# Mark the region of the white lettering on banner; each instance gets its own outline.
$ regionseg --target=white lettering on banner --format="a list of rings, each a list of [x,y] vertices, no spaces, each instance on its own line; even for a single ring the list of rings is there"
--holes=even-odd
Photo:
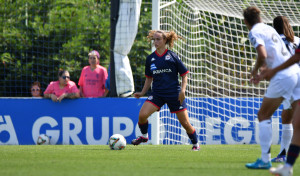
[[[221,139],[217,140],[213,138],[216,136],[220,136],[218,137],[221,138],[221,128],[220,126],[221,122],[220,118],[216,118],[206,117],[205,120],[206,120],[205,125],[206,123],[206,144],[221,144]]]
[[[102,135],[100,139],[98,140],[97,140],[94,138],[93,117],[87,117],[86,120],[86,139],[88,144],[98,145],[105,144],[106,144],[109,139],[109,135],[103,135],[105,134],[109,134],[109,117],[102,117]]]
[[[255,125],[254,134],[252,130],[247,130],[243,129],[239,130],[237,136],[242,137],[243,137],[243,140],[239,141],[234,140],[234,139],[232,135],[232,128],[238,124],[242,125],[241,129],[242,128],[246,128],[250,126],[250,121],[241,117],[237,118],[233,118],[224,123],[224,134],[225,142],[228,144],[247,144],[251,142],[251,138],[255,135],[255,139],[254,143],[260,144],[259,143],[259,132],[258,121],[256,120],[254,121]],[[206,118],[206,144],[221,144],[221,129],[220,125],[224,122],[221,122],[220,118],[214,118],[208,117],[210,118]],[[273,118],[272,121],[272,144],[278,144],[279,142],[279,118]]]
[[[2,131],[7,131],[9,134],[9,139],[5,142],[1,141],[1,137],[0,140],[0,145],[7,144],[17,145],[19,144],[18,140],[13,124],[10,116],[8,115],[4,115],[4,119],[0,114],[0,133],[4,132]]]
[[[79,145],[85,141],[84,137],[78,135],[85,130],[86,140],[87,144],[100,145],[106,144],[109,138],[110,132],[115,133],[121,133],[124,137],[131,136],[134,132],[137,137],[141,135],[138,124],[134,124],[134,121],[129,117],[112,117],[111,122],[109,117],[101,117],[102,122],[102,126],[96,129],[101,129],[101,131],[94,131],[94,118],[92,117],[87,117],[82,119],[75,117],[62,117],[60,122],[49,116],[42,116],[33,123],[31,134],[33,140],[35,143],[42,129],[50,138],[51,144],[57,144],[60,138],[63,144],[71,144],[71,139],[74,144]],[[204,142],[207,144],[220,144],[225,142],[221,140],[224,139],[226,144],[238,144],[259,143],[259,133],[258,122],[256,119],[254,122],[251,121],[242,117],[233,117],[226,122],[222,121],[220,117],[216,118],[207,117],[204,122],[192,117],[191,116],[190,121],[199,134],[200,130],[205,130],[204,134],[199,135],[205,135]],[[8,136],[7,139],[3,138],[0,138],[0,145],[6,144],[14,145],[18,145],[19,143],[16,132],[18,132],[15,127],[19,128],[23,125],[14,126],[11,117],[8,115],[0,116],[0,134]],[[272,118],[272,129],[273,135],[272,144],[279,144],[279,118]],[[186,134],[186,132],[180,125],[182,137],[180,139],[183,144],[190,142]],[[160,141],[164,140],[166,132],[164,129],[165,126],[161,120],[160,125]],[[152,120],[151,116],[149,119],[149,124],[152,124]],[[82,125],[86,119],[86,124],[84,129]],[[251,124],[254,123],[254,129],[250,129]],[[102,135],[96,139],[94,137]],[[113,128],[110,131],[110,126]],[[151,134],[153,136],[153,130]],[[62,139],[60,136],[62,133]],[[224,128],[224,134],[223,131],[223,126]],[[98,134],[100,135],[93,135]]]
[[[132,120],[130,118],[126,117],[114,117],[113,120],[113,134],[122,134],[124,137],[129,136],[132,134],[133,130],[133,125],[134,127]],[[121,130],[121,124],[124,124],[125,125],[125,129],[123,130]]]
[[[75,145],[81,145],[83,139],[80,139],[78,135],[82,132],[82,122],[79,118],[75,117],[62,117],[62,144],[70,144],[71,139]],[[99,145],[107,144],[109,137],[109,117],[102,117],[102,128],[101,126],[102,131],[102,135],[100,139],[96,140],[94,137],[94,130],[93,117],[86,117],[86,140],[88,144]],[[127,117],[113,117],[113,133],[118,133],[123,135],[124,137],[129,136],[133,133],[133,129],[134,125],[132,120]],[[43,125],[48,124],[52,127],[51,128],[58,126],[57,121],[53,118],[48,116],[44,116],[37,119],[34,123],[32,129],[32,138],[35,143],[40,133],[40,130]],[[46,134],[50,137],[51,144],[56,144],[59,139],[60,130],[46,130]],[[125,128],[121,131],[121,124],[125,124]]]
[[[45,124],[49,124],[51,127],[52,128],[57,126],[58,125],[57,121],[53,118],[48,116],[44,116],[39,118],[34,122],[32,129],[32,137],[34,142],[36,143],[37,140],[39,135],[40,135],[40,128]],[[59,138],[59,130],[46,130],[46,136],[47,134],[50,138],[50,144],[56,144]]]
[[[78,136],[82,129],[82,124],[79,118],[73,117],[63,117],[63,144],[70,144],[70,139],[72,139],[73,143],[76,145],[81,145],[82,143]],[[74,126],[74,127],[71,131],[71,124],[75,125]]]
[[[240,141],[235,141],[232,135],[232,128],[236,126],[238,125],[236,124],[240,124],[242,126],[239,128],[248,128],[250,125],[249,121],[247,119],[240,117],[236,117],[227,121],[224,128],[224,136],[226,143],[231,144],[249,144],[251,140],[252,135],[252,131],[243,130],[239,130],[237,133],[238,138],[239,137],[243,137],[244,138]]]

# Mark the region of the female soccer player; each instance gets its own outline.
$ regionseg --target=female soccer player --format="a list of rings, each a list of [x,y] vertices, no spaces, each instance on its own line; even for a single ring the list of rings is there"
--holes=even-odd
[[[167,45],[171,48],[173,47],[174,41],[181,37],[177,35],[174,31],[167,32],[159,30],[152,30],[147,37],[149,41],[153,40],[156,51],[149,55],[146,60],[145,69],[145,73],[146,79],[142,91],[134,94],[136,98],[142,97],[148,90],[152,84],[152,92],[143,105],[139,113],[139,119],[138,123],[142,134],[143,135],[132,141],[132,145],[138,145],[142,142],[148,142],[148,118],[153,112],[158,111],[166,102],[172,114],[175,112],[181,124],[185,129],[193,145],[192,150],[197,151],[200,149],[198,142],[196,131],[189,121],[186,105],[184,100],[185,98],[185,93],[187,82],[187,73],[189,72],[187,69],[175,53],[167,49]],[[178,79],[178,73],[182,78],[182,83],[180,87]]]
[[[257,169],[269,169],[271,166],[271,157],[270,150],[272,139],[272,130],[271,117],[276,110],[280,105],[284,99],[290,100],[293,96],[295,100],[297,93],[293,91],[297,85],[299,78],[299,66],[295,65],[279,72],[278,72],[270,82],[257,115],[259,122],[259,137],[261,149],[261,157],[255,162],[246,164],[246,168]],[[257,51],[257,58],[255,66],[251,73],[252,79],[256,80],[258,76],[258,71],[260,67],[266,66],[267,69],[272,69],[286,61],[291,55],[288,51],[283,41],[274,28],[263,23],[260,14],[260,10],[256,7],[248,7],[243,11],[244,21],[247,27],[250,31],[249,36],[250,41]]]
[[[51,81],[47,88],[44,92],[44,97],[52,99],[52,101],[57,102],[57,101],[61,102],[63,98],[71,98],[71,99],[80,97],[78,88],[74,82],[70,80],[70,75],[68,71],[60,69],[58,75],[58,81]]]
[[[284,100],[283,105],[283,110],[281,115],[282,121],[282,127],[281,144],[281,148],[279,153],[277,157],[274,158],[270,161],[275,162],[282,162],[286,161],[286,154],[292,138],[293,130],[292,121],[292,117],[293,113],[291,107],[291,102]],[[278,16],[274,18],[273,22],[273,26],[274,28],[278,33],[281,37],[285,44],[289,52],[293,55],[295,54],[295,50],[299,45],[299,38],[295,36],[294,37],[294,32],[288,20],[285,16]]]
[[[294,130],[292,139],[287,155],[287,160],[285,164],[286,165],[280,165],[276,168],[272,168],[271,167],[270,172],[275,175],[286,176],[292,176],[293,174],[293,166],[295,163],[297,158],[298,158],[300,151],[300,101],[298,100],[292,104],[294,109],[293,116],[293,124]],[[280,73],[280,71],[298,64],[300,60],[300,47],[299,45],[295,52],[295,55],[293,56],[288,60],[282,64],[270,70],[268,70],[261,75],[260,74],[261,79],[264,79],[269,80],[274,77],[277,73]],[[297,85],[298,89],[300,88]]]

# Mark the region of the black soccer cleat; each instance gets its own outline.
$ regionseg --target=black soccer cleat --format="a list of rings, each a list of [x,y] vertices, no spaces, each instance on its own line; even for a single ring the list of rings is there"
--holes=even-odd
[[[194,151],[199,151],[200,150],[200,146],[198,145],[194,145],[191,150]]]
[[[148,138],[142,137],[144,136],[140,136],[136,139],[132,140],[131,144],[132,143],[134,145],[138,145],[143,142],[144,142],[144,143],[148,141]]]

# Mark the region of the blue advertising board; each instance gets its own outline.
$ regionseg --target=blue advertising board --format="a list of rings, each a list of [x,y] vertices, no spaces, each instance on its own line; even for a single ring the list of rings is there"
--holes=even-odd
[[[51,144],[107,144],[109,137],[113,134],[122,134],[127,140],[128,143],[139,134],[139,130],[134,130],[137,128],[138,116],[139,111],[145,99],[123,98],[101,98],[93,99],[85,98],[69,100],[64,100],[60,103],[53,102],[49,99],[40,99],[24,98],[20,99],[8,98],[1,98],[0,103],[0,144],[18,144],[22,145],[35,144],[36,140],[40,134],[46,134],[51,137]]]
[[[189,120],[193,127],[195,127],[200,144],[255,144],[259,143],[259,135],[257,115],[256,116],[263,98],[220,98],[211,97],[207,98],[186,98],[187,105],[189,116]],[[189,144],[190,142],[184,129],[180,125],[175,115],[165,110],[166,106],[161,110],[160,117],[160,144]],[[277,145],[280,141],[281,131],[280,118],[282,107],[281,105],[278,110],[274,114],[272,118],[272,130],[273,132],[272,143]]]
[[[68,99],[64,100],[60,103],[53,102],[49,99],[19,98],[0,98],[0,145],[30,145],[35,144],[39,134],[46,134],[51,137],[50,144],[72,144],[79,145],[83,144],[94,145],[103,145],[107,144],[109,137],[114,134],[122,134],[126,139],[127,143],[141,134],[138,125],[138,117],[139,111],[146,98],[137,99],[133,98],[92,98]],[[254,144],[259,143],[258,138],[258,123],[256,117],[257,112],[261,102],[261,98],[186,98],[187,102],[190,122],[195,128],[198,135],[199,142],[202,144]],[[185,131],[180,124],[175,115],[170,113],[166,105],[157,113],[149,119],[149,143],[156,144],[186,144],[190,143]],[[273,117],[273,144],[279,143],[281,134],[280,129],[280,108]]]

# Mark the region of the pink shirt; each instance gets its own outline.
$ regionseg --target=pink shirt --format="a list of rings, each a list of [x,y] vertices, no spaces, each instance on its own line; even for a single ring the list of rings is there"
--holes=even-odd
[[[54,81],[50,82],[50,83],[47,88],[44,92],[44,94],[54,94],[58,97],[59,97],[64,93],[78,93],[79,91],[79,90],[76,85],[73,81],[68,81],[67,85],[62,89],[59,87],[59,81]]]
[[[83,95],[85,97],[100,97],[104,95],[105,89],[105,82],[108,76],[106,68],[102,66],[98,65],[97,66],[92,72],[90,66],[85,66],[82,70],[80,78],[78,84],[82,89]]]

